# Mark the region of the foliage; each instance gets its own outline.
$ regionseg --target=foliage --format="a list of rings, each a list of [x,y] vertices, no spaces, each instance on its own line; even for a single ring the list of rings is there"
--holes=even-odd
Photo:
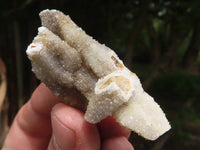
[[[152,92],[156,93],[161,97],[163,97],[169,100],[171,99],[174,100],[183,102],[189,100],[187,99],[195,98],[197,101],[200,97],[198,96],[200,96],[199,91],[200,93],[200,76],[198,75],[191,75],[184,72],[177,71],[175,72],[168,72],[161,75],[156,79],[154,81],[151,86]]]

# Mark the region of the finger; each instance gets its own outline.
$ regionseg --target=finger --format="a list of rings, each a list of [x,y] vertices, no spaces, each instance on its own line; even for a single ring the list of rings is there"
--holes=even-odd
[[[116,150],[134,150],[134,149],[131,144],[127,139],[126,137],[120,136],[119,137],[115,137],[104,140],[102,144],[102,150],[113,150],[111,149]]]
[[[55,105],[52,110],[52,126],[53,130],[52,139],[49,145],[49,150],[56,150],[60,149],[71,150],[99,150],[100,148],[100,140],[98,130],[96,126],[89,123],[85,121],[83,114],[83,113],[76,109],[61,103],[56,105]]]
[[[46,149],[47,146],[51,135],[51,124],[50,113],[51,109],[56,103],[60,102],[60,100],[52,94],[52,93],[44,84],[40,84],[33,94],[29,101],[22,107],[16,116],[9,132],[7,136],[4,144],[4,148],[7,150],[13,150],[11,149],[20,150],[28,150],[26,149],[33,150],[40,150]]]
[[[53,113],[52,118],[52,122],[53,134],[51,140],[49,144],[48,150],[59,150],[63,149],[67,150],[71,150],[75,148],[75,132],[66,126],[61,122],[57,119],[57,118]]]
[[[100,133],[102,139],[111,138],[109,137],[123,136],[127,138],[130,136],[131,131],[128,129],[121,126],[117,123],[113,117],[107,117],[107,118],[101,121],[98,125],[98,126]]]

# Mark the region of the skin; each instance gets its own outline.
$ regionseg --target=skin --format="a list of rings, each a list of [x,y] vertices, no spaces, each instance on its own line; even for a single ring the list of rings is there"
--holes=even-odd
[[[98,124],[97,125],[91,124],[85,121],[83,112],[62,103],[60,99],[54,96],[50,90],[42,82],[34,92],[32,96],[28,102],[22,107],[16,116],[4,143],[3,150],[44,150],[44,149],[51,150],[113,150],[134,150],[133,146],[128,142],[128,138],[131,132],[127,129],[122,127],[118,124],[115,121],[111,116],[105,119]]]

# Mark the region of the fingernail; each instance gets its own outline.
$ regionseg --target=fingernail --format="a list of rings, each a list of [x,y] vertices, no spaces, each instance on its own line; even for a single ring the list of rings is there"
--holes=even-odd
[[[52,120],[53,136],[52,134],[53,142],[54,146],[56,150],[61,150],[70,149],[70,150],[74,149],[75,145],[75,132],[62,123],[60,119],[53,114],[52,115]]]

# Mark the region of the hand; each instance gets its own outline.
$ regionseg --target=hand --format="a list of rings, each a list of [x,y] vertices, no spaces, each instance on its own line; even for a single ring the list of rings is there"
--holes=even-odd
[[[38,88],[34,92],[31,98],[20,110],[16,116],[8,134],[4,143],[3,150],[46,150],[44,149],[53,150],[118,150],[133,150],[132,146],[127,139],[130,135],[130,131],[120,126],[116,123],[112,117],[108,117],[96,125],[88,123],[84,119],[84,114],[80,111],[67,105],[63,104],[61,100],[53,95],[51,91],[43,84],[40,84]]]

